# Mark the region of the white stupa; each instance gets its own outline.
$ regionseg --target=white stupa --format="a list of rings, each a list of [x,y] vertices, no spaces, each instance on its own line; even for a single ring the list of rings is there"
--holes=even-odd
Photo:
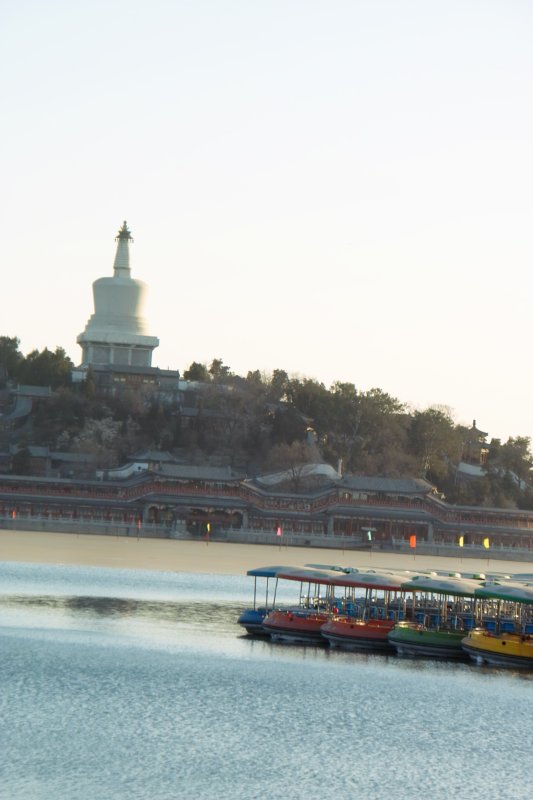
[[[82,367],[111,365],[151,367],[152,352],[159,344],[158,338],[147,334],[147,326],[142,313],[147,288],[144,283],[131,277],[129,262],[129,246],[133,239],[125,221],[116,238],[117,244],[113,277],[100,278],[93,283],[94,313],[90,318],[84,331],[76,338],[82,349]]]

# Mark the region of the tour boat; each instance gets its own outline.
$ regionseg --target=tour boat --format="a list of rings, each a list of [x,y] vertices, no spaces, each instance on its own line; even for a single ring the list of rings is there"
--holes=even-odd
[[[419,575],[403,584],[403,589],[407,592],[413,592],[414,616],[412,620],[399,621],[388,634],[388,639],[399,655],[441,658],[464,659],[465,655],[462,645],[465,632],[475,625],[475,593],[480,581],[454,576],[444,577]]]
[[[507,633],[494,634],[484,629],[479,628],[471,631],[462,641],[462,646],[466,654],[478,665],[487,664],[492,666],[509,667],[524,669],[533,669],[533,635],[529,634]]]
[[[307,642],[324,645],[325,641],[321,634],[321,627],[329,618],[336,603],[333,586],[333,581],[336,576],[334,571],[321,570],[306,568],[291,569],[280,571],[277,576],[278,580],[286,580],[298,582],[300,586],[300,600],[296,607],[288,609],[274,609],[264,618],[263,627],[273,641]]]
[[[345,597],[344,608],[337,608],[334,616],[322,625],[321,633],[331,646],[351,650],[368,650],[392,652],[394,647],[388,642],[388,634],[400,616],[405,615],[405,602],[401,587],[406,577],[385,572],[355,570],[335,579],[335,584],[352,591],[351,599]],[[353,592],[357,589],[365,590],[364,596],[357,598]]]
[[[471,631],[462,641],[462,648],[475,663],[523,669],[533,669],[533,583],[507,582],[509,583],[488,582],[478,588],[476,595],[480,598],[488,598],[497,603],[497,613],[494,631],[478,628]]]
[[[284,572],[292,568],[286,565],[284,566],[269,566],[252,569],[247,571],[246,575],[254,577],[254,586],[253,607],[244,610],[239,617],[237,621],[239,625],[243,626],[248,634],[258,636],[268,636],[267,632],[263,627],[263,622],[266,616],[274,609],[276,594],[275,587],[272,587],[272,581],[276,579],[280,571]],[[257,595],[258,585],[258,579],[265,579],[265,597],[263,605],[258,605]]]

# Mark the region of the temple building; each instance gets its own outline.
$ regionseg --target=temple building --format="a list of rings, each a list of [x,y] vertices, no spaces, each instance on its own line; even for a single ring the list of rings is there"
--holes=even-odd
[[[82,361],[81,368],[111,365],[137,367],[151,367],[153,350],[160,344],[156,337],[148,335],[146,322],[142,316],[146,287],[144,283],[131,277],[129,258],[129,247],[133,239],[125,221],[116,238],[117,244],[113,277],[101,277],[93,283],[94,313],[90,318],[83,333],[76,338],[82,349]]]
[[[462,461],[480,467],[484,467],[488,459],[490,448],[486,440],[488,433],[477,429],[476,420],[473,420],[472,426],[467,433],[467,437],[463,444]]]

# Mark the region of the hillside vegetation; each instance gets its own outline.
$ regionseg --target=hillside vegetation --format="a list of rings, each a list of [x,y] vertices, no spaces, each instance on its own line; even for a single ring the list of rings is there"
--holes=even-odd
[[[193,463],[226,463],[251,475],[262,472],[294,468],[304,463],[325,462],[352,474],[394,477],[404,476],[423,477],[435,485],[451,503],[533,508],[533,492],[530,483],[533,460],[528,437],[509,438],[506,443],[494,438],[483,445],[487,451],[483,477],[467,480],[456,469],[460,462],[471,459],[480,443],[472,440],[473,430],[455,423],[450,409],[443,405],[415,411],[379,388],[360,392],[353,383],[336,382],[328,388],[312,378],[290,377],[282,368],[266,375],[257,370],[239,377],[218,358],[209,365],[194,362],[182,373],[188,383],[186,391],[160,393],[125,390],[118,396],[98,395],[90,371],[84,383],[71,384],[72,363],[61,348],[22,355],[17,338],[0,337],[0,389],[6,399],[9,387],[18,384],[50,386],[55,390],[51,398],[38,404],[27,423],[18,430],[2,433],[1,447],[17,444],[22,453],[28,445],[45,445],[55,450],[93,454],[99,467],[106,468],[125,463],[141,451],[168,450]],[[22,455],[14,466],[22,472],[28,467]]]

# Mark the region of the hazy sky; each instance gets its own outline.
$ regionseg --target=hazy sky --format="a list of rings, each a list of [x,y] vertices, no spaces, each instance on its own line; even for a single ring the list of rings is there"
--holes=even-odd
[[[3,271],[0,335],[19,336],[22,351],[62,346],[77,364],[82,353],[75,341],[93,311],[91,282],[112,272],[116,233],[125,218],[135,238],[131,256],[132,274],[150,285],[146,314],[161,346],[154,352],[154,365],[184,370],[192,362],[221,358],[235,372],[278,369],[325,382],[348,381],[364,391],[376,386],[420,410],[434,404],[450,406],[456,422],[476,423],[492,437],[533,436],[532,294],[533,284],[533,4],[528,0],[151,0],[90,0],[0,0],[0,77],[2,104],[0,241]]]

